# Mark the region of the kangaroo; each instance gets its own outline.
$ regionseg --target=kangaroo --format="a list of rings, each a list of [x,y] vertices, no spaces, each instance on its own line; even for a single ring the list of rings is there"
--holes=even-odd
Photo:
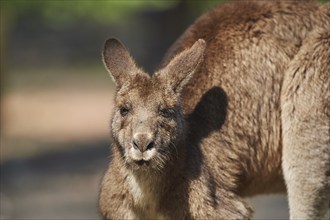
[[[159,70],[150,76],[136,65],[127,48],[117,39],[106,40],[103,52],[103,61],[116,85],[115,106],[112,118],[112,158],[102,181],[99,198],[100,212],[104,219],[251,219],[254,211],[242,198],[265,193],[288,192],[290,219],[313,219],[322,218],[329,206],[330,189],[330,5],[313,2],[257,1],[236,1],[221,5],[198,18],[169,49]]]

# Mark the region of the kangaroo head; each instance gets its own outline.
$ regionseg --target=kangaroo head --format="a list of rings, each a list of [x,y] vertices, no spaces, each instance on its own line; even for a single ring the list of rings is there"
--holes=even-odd
[[[171,60],[166,67],[158,71],[152,76],[150,76],[138,67],[126,48],[117,39],[110,39],[106,41],[103,52],[103,61],[106,67],[113,79],[116,85],[115,108],[112,120],[112,132],[114,140],[117,144],[123,156],[126,165],[134,169],[154,169],[161,170],[177,153],[177,144],[184,133],[184,120],[182,114],[180,99],[181,92],[184,87],[192,77],[202,60],[205,47],[205,41],[200,39],[190,48],[180,53]]]

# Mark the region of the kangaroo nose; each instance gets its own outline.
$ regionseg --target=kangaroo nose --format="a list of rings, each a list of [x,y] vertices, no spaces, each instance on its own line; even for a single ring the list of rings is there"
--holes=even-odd
[[[152,139],[152,135],[148,133],[138,133],[133,136],[133,138],[132,142],[134,148],[140,150],[142,153],[149,149],[153,148],[154,143]]]

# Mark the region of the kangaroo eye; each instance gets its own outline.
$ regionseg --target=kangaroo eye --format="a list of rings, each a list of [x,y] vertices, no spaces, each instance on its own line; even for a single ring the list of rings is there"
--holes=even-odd
[[[161,117],[162,116],[166,118],[169,118],[174,117],[175,114],[175,110],[172,108],[164,108],[160,110]]]
[[[120,107],[119,111],[120,111],[121,116],[123,117],[127,115],[129,111],[129,108],[127,107]]]

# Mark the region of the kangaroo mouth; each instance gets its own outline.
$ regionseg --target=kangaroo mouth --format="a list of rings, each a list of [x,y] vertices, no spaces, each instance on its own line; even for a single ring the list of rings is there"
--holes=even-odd
[[[145,165],[149,165],[149,161],[147,161],[142,159],[140,160],[136,160],[135,163],[140,166]]]

